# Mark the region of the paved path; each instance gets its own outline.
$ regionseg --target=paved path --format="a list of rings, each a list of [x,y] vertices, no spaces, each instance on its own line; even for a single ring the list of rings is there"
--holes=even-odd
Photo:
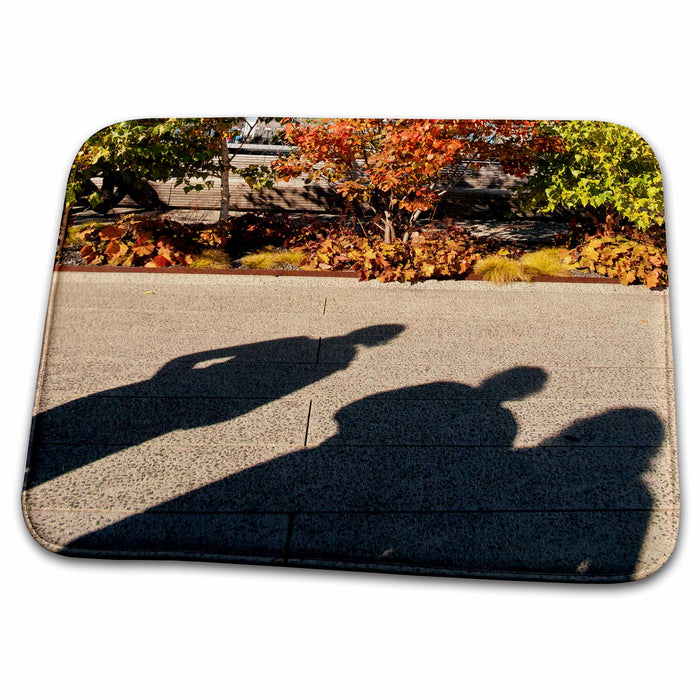
[[[413,287],[338,279],[57,272],[41,371],[25,506],[34,533],[49,550],[113,555],[152,554],[268,563],[529,578],[628,580],[654,572],[672,552],[679,517],[667,293],[608,285],[520,284],[499,288],[479,282],[428,282]]]

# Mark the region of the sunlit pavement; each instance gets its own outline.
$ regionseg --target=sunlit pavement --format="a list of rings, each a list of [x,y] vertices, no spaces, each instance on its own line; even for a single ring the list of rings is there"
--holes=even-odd
[[[428,282],[412,286],[329,278],[57,272],[41,371],[25,510],[36,537],[52,551],[105,556],[156,556],[477,576],[619,581],[644,577],[660,567],[673,550],[678,522],[678,490],[673,410],[673,381],[667,293],[614,285],[534,283],[497,287],[481,282]]]

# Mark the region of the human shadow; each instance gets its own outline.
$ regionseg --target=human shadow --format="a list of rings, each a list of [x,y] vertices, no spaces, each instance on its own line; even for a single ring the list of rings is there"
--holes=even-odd
[[[323,424],[318,428],[320,443],[248,468],[72,541],[66,551],[118,555],[206,557],[291,564],[425,572],[452,572],[463,575],[575,579],[585,577],[621,580],[633,578],[654,501],[642,477],[665,438],[662,423],[653,411],[636,408],[617,409],[573,422],[562,432],[531,447],[513,447],[519,426],[504,402],[521,400],[541,390],[547,375],[541,368],[517,367],[490,377],[476,388],[453,382],[438,382],[383,392],[351,403],[336,412],[337,432],[323,440]]]
[[[282,338],[195,353],[179,357],[167,363],[150,379],[92,394],[41,412],[35,416],[32,425],[25,490],[126,448],[178,430],[182,431],[225,422],[286,396],[347,367],[353,360],[359,346],[371,347],[387,343],[405,329],[401,324],[386,324],[361,328],[345,335],[322,339],[303,336]],[[341,349],[337,362],[318,363],[322,341]],[[54,449],[58,445],[75,446],[71,451]]]

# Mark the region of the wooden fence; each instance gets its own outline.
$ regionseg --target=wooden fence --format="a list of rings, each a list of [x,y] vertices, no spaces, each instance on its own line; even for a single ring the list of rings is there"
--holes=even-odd
[[[346,208],[343,200],[330,186],[318,183],[306,184],[302,178],[294,178],[287,182],[278,181],[272,189],[252,190],[240,176],[232,175],[229,179],[230,211],[251,211],[322,212],[339,212]],[[484,162],[479,169],[467,169],[462,179],[445,197],[440,206],[442,214],[453,216],[471,214],[498,215],[513,209],[515,187],[523,180],[502,172],[497,162]],[[221,194],[221,179],[212,178],[212,186],[199,191],[193,190],[186,192],[184,185],[176,185],[174,180],[163,182],[150,182],[161,201],[167,208],[194,210],[219,210]],[[233,161],[234,168],[244,168],[251,165],[269,165],[279,156],[278,149],[269,146],[264,149],[249,148],[244,152],[237,153]]]

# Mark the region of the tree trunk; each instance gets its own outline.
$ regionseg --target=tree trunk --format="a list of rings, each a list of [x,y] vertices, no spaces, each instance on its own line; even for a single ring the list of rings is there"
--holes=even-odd
[[[58,246],[58,250],[59,254],[63,247],[70,221],[70,216],[73,206],[71,205],[65,205],[63,210],[59,233]]]
[[[395,227],[392,221],[391,215],[389,211],[385,209],[384,214],[385,218],[384,225],[384,243],[392,243],[395,241],[396,237]]]
[[[221,182],[221,191],[220,220],[229,216],[230,196],[229,176],[231,169],[231,162],[229,158],[226,136],[222,136],[220,140],[220,160]]]
[[[89,205],[92,210],[99,214],[104,215],[108,213],[112,208],[116,207],[126,194],[123,189],[123,180],[119,174],[115,172],[104,172],[102,184],[99,190],[95,189],[99,194],[99,203]]]
[[[404,234],[402,239],[404,243],[408,243],[410,240],[412,230],[415,224],[421,213],[421,210],[417,210],[412,213],[410,218],[408,226]]]

